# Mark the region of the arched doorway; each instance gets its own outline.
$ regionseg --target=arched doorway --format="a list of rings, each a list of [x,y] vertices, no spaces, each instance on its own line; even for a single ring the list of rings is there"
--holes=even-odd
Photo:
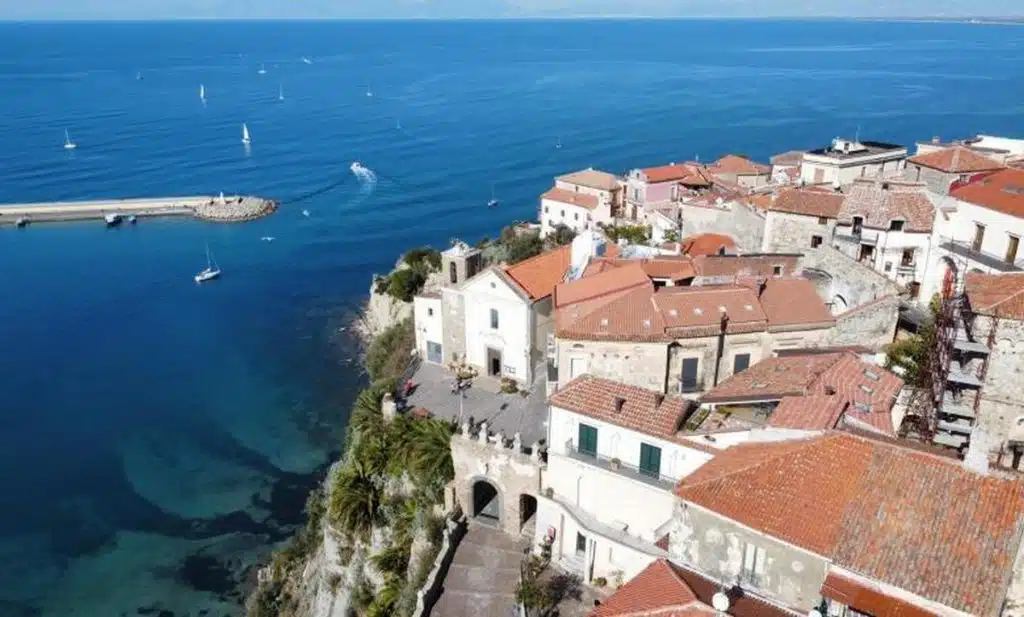
[[[537,499],[533,495],[525,494],[521,494],[519,498],[520,526],[520,532],[532,537],[535,525],[535,516],[537,509]]]
[[[481,522],[501,526],[501,521],[502,507],[500,491],[490,482],[480,478],[473,483],[473,516]]]

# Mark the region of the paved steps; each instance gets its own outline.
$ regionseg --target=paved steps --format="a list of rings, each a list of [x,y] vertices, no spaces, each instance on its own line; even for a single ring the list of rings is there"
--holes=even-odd
[[[443,592],[430,614],[434,617],[513,617],[518,614],[514,595],[518,580],[520,564],[529,545],[529,539],[508,536],[496,529],[471,523],[466,535],[459,544],[454,559],[445,579]]]

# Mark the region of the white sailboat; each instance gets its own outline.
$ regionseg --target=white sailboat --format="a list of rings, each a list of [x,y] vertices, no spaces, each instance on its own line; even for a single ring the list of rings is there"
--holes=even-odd
[[[560,138],[559,136],[556,141],[555,149],[561,149],[562,147],[562,142]]]
[[[77,144],[71,140],[69,133],[67,129],[65,129],[65,141],[63,147],[66,150],[73,150],[77,148]]]
[[[202,83],[200,86],[199,93],[199,97],[201,101],[205,103],[206,102],[205,89],[204,85]]]
[[[265,75],[266,73],[265,65],[261,64],[261,66],[259,70],[256,72],[260,75]]]
[[[207,244],[206,251],[208,264],[206,268],[196,275],[195,275],[194,279],[197,284],[216,279],[220,276],[221,272]]]
[[[247,145],[251,143],[251,139],[249,131],[246,123],[243,123],[242,128],[242,143]]]
[[[282,85],[279,85],[279,89],[278,98],[279,102],[284,100],[283,87]]]
[[[307,57],[305,57],[305,56],[301,58],[301,60],[304,64],[309,65],[313,64],[311,60]]]
[[[495,188],[493,183],[492,186],[492,192],[491,199],[487,202],[488,207],[494,207],[500,204],[499,200],[495,197]]]
[[[370,87],[368,86],[367,85],[366,96],[369,97],[373,97],[373,93]]]

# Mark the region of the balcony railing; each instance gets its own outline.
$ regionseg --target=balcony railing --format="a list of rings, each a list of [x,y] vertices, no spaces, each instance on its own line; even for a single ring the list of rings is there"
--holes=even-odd
[[[678,483],[677,479],[657,473],[653,473],[646,470],[642,470],[638,467],[624,462],[615,462],[619,460],[608,456],[580,451],[570,439],[566,444],[566,451],[569,457],[575,460],[586,463],[602,469],[608,470],[630,479],[644,483],[657,488],[671,490]]]
[[[1021,268],[1012,263],[993,255],[974,249],[971,243],[947,240],[940,243],[940,248],[954,255],[966,258],[988,268],[998,272],[1018,272],[1022,270]]]

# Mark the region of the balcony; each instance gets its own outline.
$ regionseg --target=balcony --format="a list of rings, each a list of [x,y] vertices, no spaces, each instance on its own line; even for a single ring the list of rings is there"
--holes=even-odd
[[[901,264],[896,267],[896,272],[900,275],[912,275],[916,273],[917,267],[915,263],[910,263],[908,264]]]
[[[879,235],[879,231],[867,230],[862,229],[859,231],[842,234],[838,233],[834,236],[837,241],[855,244],[874,246],[878,244]]]
[[[956,256],[967,259],[997,272],[1019,272],[1023,269],[1002,259],[979,250],[975,250],[970,243],[950,240],[946,240],[939,244],[940,248]],[[971,264],[967,266],[970,268]]]
[[[593,454],[579,451],[573,441],[569,439],[566,443],[566,452],[569,458],[618,474],[631,480],[638,481],[653,487],[665,490],[672,490],[679,481],[674,478],[641,470],[635,466],[601,454]]]

